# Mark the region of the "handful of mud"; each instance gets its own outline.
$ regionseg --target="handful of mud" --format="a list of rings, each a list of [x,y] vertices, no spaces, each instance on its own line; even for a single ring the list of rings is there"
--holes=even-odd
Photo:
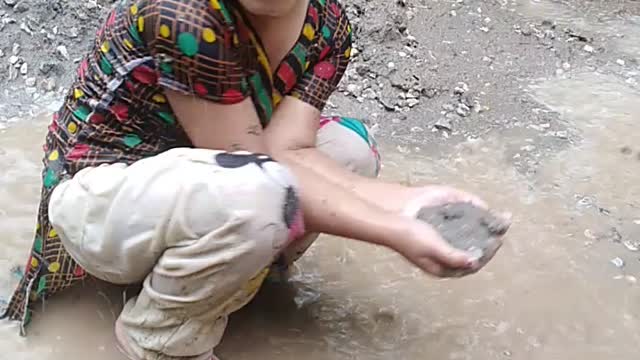
[[[511,225],[509,221],[494,215],[488,211],[468,203],[455,203],[440,206],[423,208],[417,213],[417,218],[428,223],[435,228],[446,241],[456,248],[468,252],[478,260],[479,268],[484,267],[494,256],[502,245],[500,237],[504,235]],[[460,277],[468,275],[478,270],[470,271],[455,269],[449,269],[445,271],[444,277]]]

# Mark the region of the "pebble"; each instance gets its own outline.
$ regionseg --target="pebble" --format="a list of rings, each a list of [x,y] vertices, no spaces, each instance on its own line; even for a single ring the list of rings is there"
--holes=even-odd
[[[44,62],[40,64],[39,70],[41,74],[46,75],[53,70],[56,65],[54,62]]]
[[[71,27],[73,28],[69,29],[67,36],[70,38],[77,38],[79,36],[79,32],[77,28],[75,27]]]
[[[417,99],[408,99],[407,102],[407,106],[411,108],[412,108],[418,105],[420,101]]]
[[[620,269],[622,269],[625,265],[625,264],[624,260],[618,257],[615,258],[611,260],[611,262],[613,265]]]
[[[67,49],[66,46],[62,45],[61,45],[56,48],[56,52],[60,55],[65,59],[68,60],[69,58],[69,54]]]
[[[22,75],[26,75],[28,71],[28,65],[26,62],[22,64],[20,68],[20,72]]]
[[[459,82],[457,86],[454,89],[454,94],[457,95],[462,95],[468,91],[469,89],[468,85],[467,84],[463,82]]]
[[[451,112],[455,111],[455,106],[447,103],[448,104],[443,104],[442,107],[446,112]]]
[[[441,130],[451,131],[453,127],[451,121],[447,118],[441,118],[434,124],[434,128]]]
[[[12,54],[18,56],[21,50],[21,48],[20,44],[16,43],[14,43],[12,47]]]
[[[17,0],[4,0],[4,3],[9,6],[12,7],[19,1]]]
[[[462,117],[466,117],[470,115],[470,109],[467,105],[460,103],[456,109],[456,113],[460,116]]]
[[[47,91],[54,91],[56,86],[56,83],[54,79],[53,78],[49,78],[45,80],[44,80],[42,84],[42,87]]]
[[[25,85],[29,87],[31,87],[35,86],[36,82],[36,78],[34,77],[30,77],[25,80]]]
[[[584,51],[589,53],[593,53],[595,50],[593,47],[593,46],[586,44],[583,48]]]
[[[14,7],[14,11],[17,13],[23,13],[29,11],[30,7],[27,1],[18,1]]]
[[[27,24],[23,22],[23,23],[20,24],[20,29],[26,33],[32,36],[33,36],[33,31],[29,28]]]
[[[640,242],[636,241],[626,240],[627,241],[623,241],[623,244],[629,251],[636,252],[640,251]]]
[[[19,62],[20,58],[17,56],[14,55],[10,57],[9,60],[8,60],[11,65],[14,65]]]
[[[3,50],[1,48],[0,51],[0,57],[4,57],[4,55],[5,55]]]
[[[623,66],[626,64],[624,60],[620,59],[617,59],[616,62],[618,65]]]
[[[355,84],[348,84],[346,89],[348,93],[352,94],[356,96],[358,96],[359,92],[359,86]]]
[[[388,68],[391,69],[395,68],[395,63],[391,62],[390,61],[387,65]]]

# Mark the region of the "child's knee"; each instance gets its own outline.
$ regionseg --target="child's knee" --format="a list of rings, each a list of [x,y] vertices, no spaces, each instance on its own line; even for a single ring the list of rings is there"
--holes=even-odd
[[[331,118],[323,118],[321,121],[321,127],[318,134],[318,148],[336,161],[350,170],[360,175],[368,177],[377,177],[379,173],[381,164],[381,160],[376,141],[368,128],[362,121],[350,118],[336,117]]]

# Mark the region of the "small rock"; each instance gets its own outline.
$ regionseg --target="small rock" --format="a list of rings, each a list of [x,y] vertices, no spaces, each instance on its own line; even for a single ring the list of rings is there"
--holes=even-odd
[[[457,95],[462,95],[468,91],[469,89],[468,85],[467,84],[463,82],[459,82],[457,86],[454,89],[454,94]]]
[[[27,24],[23,22],[23,23],[20,24],[20,29],[26,33],[32,36],[33,35],[33,31],[29,28]]]
[[[20,44],[16,43],[14,43],[12,47],[12,54],[18,56],[21,50],[21,48]]]
[[[570,63],[566,62],[562,64],[562,68],[566,71],[570,70],[571,68],[571,67]]]
[[[3,57],[5,56],[3,55],[5,55],[3,50],[1,48],[0,50],[0,58]]]
[[[595,50],[592,45],[586,44],[583,48],[584,51],[588,53],[593,53]]]
[[[533,145],[525,145],[520,148],[521,151],[525,151],[529,152],[534,150],[537,148]]]
[[[557,131],[556,133],[555,131],[555,136],[561,139],[568,139],[568,132],[566,131]]]
[[[19,0],[4,0],[4,3],[7,5],[11,7],[15,6],[18,1]]]
[[[377,97],[377,95],[374,89],[370,88],[366,88],[362,93],[362,97],[369,99],[376,99]]]
[[[401,51],[397,53],[399,54],[398,55],[401,57],[407,57],[407,53]]]
[[[421,95],[429,99],[430,99],[434,98],[437,94],[439,92],[435,89],[433,88],[429,88],[427,89],[422,89],[421,91]]]
[[[20,60],[21,59],[17,56],[14,55],[10,57],[9,60],[8,60],[11,65],[13,65],[17,64]]]
[[[452,131],[453,127],[451,121],[447,118],[441,118],[434,124],[434,128],[439,129],[437,130]]]
[[[442,105],[443,110],[448,111],[446,112],[451,112],[455,111],[455,106],[447,103]]]
[[[625,264],[624,260],[618,257],[615,258],[611,260],[611,262],[613,265],[620,269],[622,269],[625,265]]]
[[[627,240],[622,242],[624,243],[623,244],[629,251],[636,252],[640,251],[640,243],[639,241],[635,241]]]
[[[419,104],[420,101],[417,99],[408,99],[407,102],[407,106],[411,108],[412,108]]]
[[[618,59],[617,58],[616,63],[621,66],[625,66],[625,64],[626,64],[624,60],[620,59]]]
[[[98,7],[96,0],[88,0],[85,5],[87,9],[92,10]]]
[[[456,113],[460,116],[462,117],[466,117],[470,115],[470,109],[467,105],[460,103],[456,109]]]
[[[41,74],[46,75],[50,73],[56,66],[56,63],[52,62],[44,62],[40,64],[39,69],[39,70]]]
[[[67,49],[66,46],[62,45],[61,45],[56,48],[56,52],[65,59],[68,60],[69,58],[69,54]]]
[[[346,89],[348,93],[357,96],[359,96],[360,91],[360,87],[358,85],[354,84],[348,84]]]
[[[415,126],[417,127],[413,127],[409,130],[414,133],[419,133],[424,131],[425,130],[420,127],[419,127]]]
[[[56,83],[54,79],[52,78],[47,78],[49,79],[45,79],[42,84],[42,88],[46,91],[54,91],[56,87]]]
[[[18,2],[14,7],[14,11],[17,13],[23,13],[29,11],[29,7],[28,2],[23,0],[23,1]]]
[[[22,64],[20,68],[20,74],[25,75],[27,74],[28,70],[28,65],[26,62]]]
[[[391,62],[390,61],[387,65],[388,68],[390,69],[394,69],[395,67],[395,63]]]
[[[73,27],[69,29],[67,35],[70,38],[77,38],[79,36],[79,32],[77,28],[75,27]]]
[[[36,78],[34,77],[30,77],[25,80],[25,85],[29,87],[32,87],[36,85]]]

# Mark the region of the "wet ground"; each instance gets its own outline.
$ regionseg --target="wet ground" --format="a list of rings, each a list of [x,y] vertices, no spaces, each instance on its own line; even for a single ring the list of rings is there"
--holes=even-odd
[[[459,280],[438,281],[420,274],[396,255],[384,249],[330,237],[322,238],[300,262],[290,285],[268,285],[248,307],[232,317],[230,326],[219,353],[222,359],[452,359],[509,359],[528,360],[571,359],[637,359],[640,336],[640,177],[640,132],[636,131],[640,113],[639,66],[640,11],[630,15],[609,9],[610,16],[598,16],[607,9],[605,3],[590,2],[594,11],[580,11],[571,2],[541,1],[517,1],[514,11],[528,21],[550,19],[601,40],[593,43],[595,56],[582,61],[573,61],[568,69],[560,58],[557,71],[518,80],[523,87],[517,95],[527,99],[524,113],[488,112],[486,117],[496,116],[512,121],[485,134],[416,144],[399,143],[391,129],[383,129],[384,177],[411,184],[448,183],[478,193],[496,208],[512,211],[515,219],[506,244],[488,267],[475,276]],[[15,326],[0,323],[0,359],[120,359],[113,347],[111,326],[123,301],[121,291],[101,284],[97,293],[89,284],[46,304],[46,316],[37,316],[28,339],[18,338]],[[23,264],[31,237],[39,189],[40,149],[47,122],[44,116],[14,124],[0,132],[0,224],[4,246],[0,261],[0,298],[9,292],[18,277],[9,270]],[[501,98],[493,96],[490,102],[499,103]],[[347,106],[338,97],[337,106]]]

